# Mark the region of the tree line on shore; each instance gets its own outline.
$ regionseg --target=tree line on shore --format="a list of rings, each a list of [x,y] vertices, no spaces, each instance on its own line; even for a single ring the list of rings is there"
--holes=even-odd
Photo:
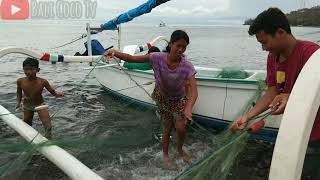
[[[309,8],[305,8],[290,12],[291,13],[286,14],[289,21],[292,26],[307,26],[320,27],[320,6],[314,6],[316,7]],[[250,19],[245,20],[244,25],[251,25],[254,19],[250,18]]]

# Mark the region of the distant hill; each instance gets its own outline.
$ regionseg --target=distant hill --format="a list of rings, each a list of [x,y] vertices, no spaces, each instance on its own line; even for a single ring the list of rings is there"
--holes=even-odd
[[[289,21],[292,26],[309,26],[320,27],[320,6],[314,6],[316,7],[300,9],[296,11],[293,11],[287,14],[286,14]],[[245,20],[244,25],[251,25],[254,19],[250,19],[252,18]]]
[[[287,16],[291,25],[296,26],[320,26],[320,6],[316,6],[309,9],[306,8],[295,11],[290,12]]]

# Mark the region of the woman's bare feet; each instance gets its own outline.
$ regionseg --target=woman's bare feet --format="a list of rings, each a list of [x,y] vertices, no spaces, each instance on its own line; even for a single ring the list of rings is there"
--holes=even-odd
[[[182,157],[183,160],[187,163],[191,164],[192,160],[192,158],[190,154],[189,154],[184,150],[183,149],[179,150],[177,149],[176,151],[179,156]]]
[[[163,155],[163,161],[165,168],[172,168],[173,164],[171,159],[170,159],[168,155]]]

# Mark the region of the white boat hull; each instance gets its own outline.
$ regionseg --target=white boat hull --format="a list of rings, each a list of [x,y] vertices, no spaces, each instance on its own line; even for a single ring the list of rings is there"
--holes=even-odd
[[[240,115],[244,108],[250,100],[255,95],[258,88],[258,80],[265,80],[265,71],[246,71],[249,75],[249,77],[245,79],[230,79],[218,78],[217,75],[222,70],[211,68],[196,67],[198,88],[199,95],[193,110],[193,118],[202,124],[208,127],[224,128],[231,122],[235,120]],[[137,83],[142,85],[146,92],[135,84],[126,73],[125,74],[118,64],[100,64],[94,67],[94,72],[97,79],[103,87],[117,95],[130,100],[145,104],[150,106],[154,106],[154,102],[149,96],[153,91],[155,84],[152,70],[147,71],[133,70],[125,70]],[[42,55],[36,53],[22,48],[7,48],[0,50],[0,58],[7,54],[16,53],[25,54],[45,61],[58,62],[90,62],[92,61],[101,63],[101,56],[82,56],[78,57],[70,56],[65,56],[46,53]],[[269,140],[274,141],[280,124],[280,116],[270,117],[268,118],[277,120],[267,120],[265,128],[260,133]],[[138,53],[142,50],[137,45],[124,47],[124,51],[127,53],[134,54]],[[163,37],[158,37],[148,44],[152,45],[157,42],[163,40]]]
[[[193,110],[193,116],[195,120],[209,127],[213,127],[222,128],[226,126],[241,114],[242,110],[256,93],[258,88],[258,79],[264,79],[265,75],[265,71],[248,71],[251,76],[245,79],[230,79],[214,78],[220,70],[216,69],[196,67],[198,74],[197,79],[199,96]],[[97,66],[94,70],[95,75],[100,84],[107,90],[126,99],[147,105],[154,106],[154,102],[149,95],[151,94],[154,88],[155,84],[152,70],[147,71],[133,70],[125,70],[116,65],[112,66]],[[269,119],[278,119],[276,120],[268,120],[266,126],[264,134],[268,137],[271,132],[271,140],[274,140],[278,128],[280,124],[280,117],[272,117]],[[139,84],[147,91],[147,93],[141,88],[136,85],[134,81],[131,80],[127,73]]]

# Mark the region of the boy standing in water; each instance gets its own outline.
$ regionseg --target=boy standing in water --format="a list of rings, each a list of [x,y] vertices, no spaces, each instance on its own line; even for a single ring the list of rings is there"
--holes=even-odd
[[[17,101],[16,108],[20,108],[23,104],[23,110],[24,114],[23,118],[24,122],[25,122],[31,126],[35,109],[38,106],[44,105],[44,101],[42,96],[42,92],[45,87],[53,96],[58,97],[63,97],[65,93],[61,92],[56,92],[50,85],[46,79],[40,78],[35,75],[40,71],[39,64],[38,60],[31,58],[26,58],[23,63],[23,69],[26,76],[17,80]],[[51,130],[51,123],[49,117],[48,108],[37,110],[40,120],[41,120],[46,132],[46,134],[50,136]],[[22,91],[24,96],[22,101]]]
[[[152,97],[155,101],[158,107],[158,111],[165,126],[162,141],[163,159],[166,166],[171,166],[172,163],[168,153],[169,148],[170,134],[175,125],[177,136],[177,142],[176,153],[180,156],[187,162],[191,162],[191,157],[183,148],[186,132],[185,126],[187,122],[192,120],[192,109],[198,96],[197,87],[195,76],[196,72],[194,67],[190,61],[183,55],[189,42],[189,38],[186,32],[181,30],[177,30],[172,33],[167,49],[167,52],[156,52],[145,55],[140,55],[134,56],[113,50],[109,50],[104,55],[108,58],[115,56],[127,62],[149,62],[153,69],[156,82],[155,88],[152,94]],[[191,88],[191,92],[189,97],[185,97],[184,87],[185,81],[188,81]]]

